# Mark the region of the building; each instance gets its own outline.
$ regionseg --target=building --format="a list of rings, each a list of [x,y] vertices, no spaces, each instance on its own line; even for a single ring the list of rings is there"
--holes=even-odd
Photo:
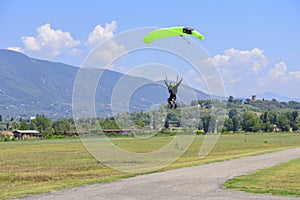
[[[125,135],[131,132],[135,132],[137,130],[135,129],[103,129],[102,131],[105,133],[120,133],[124,135]]]
[[[15,138],[20,139],[18,140],[28,138],[37,137],[39,136],[39,132],[35,130],[15,130],[13,133]]]

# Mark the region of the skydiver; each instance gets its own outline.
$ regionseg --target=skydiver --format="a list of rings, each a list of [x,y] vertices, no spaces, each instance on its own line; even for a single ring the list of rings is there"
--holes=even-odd
[[[182,78],[178,83],[178,78],[177,76],[177,80],[172,86],[172,84],[167,82],[167,76],[165,81],[164,79],[164,81],[168,89],[168,91],[170,95],[168,99],[168,103],[170,107],[171,110],[173,107],[173,103],[174,105],[174,109],[178,108],[177,107],[176,100],[177,89],[181,83],[182,82]]]

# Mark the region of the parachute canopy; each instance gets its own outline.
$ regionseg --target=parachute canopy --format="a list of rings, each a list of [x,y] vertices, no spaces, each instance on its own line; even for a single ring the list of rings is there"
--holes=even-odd
[[[193,29],[185,27],[172,27],[168,28],[165,28],[157,29],[147,34],[144,38],[144,42],[148,44],[154,41],[155,40],[162,38],[174,36],[186,36],[191,35],[201,40],[205,39],[204,38],[204,36],[197,31]]]

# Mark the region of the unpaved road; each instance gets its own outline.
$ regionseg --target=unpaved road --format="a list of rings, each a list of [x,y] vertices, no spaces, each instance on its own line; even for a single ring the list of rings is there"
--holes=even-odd
[[[151,174],[125,179],[110,183],[85,186],[68,189],[45,194],[26,197],[21,199],[31,200],[35,199],[42,200],[73,200],[78,199],[82,200],[115,199],[131,200],[138,199],[145,199],[149,200],[158,199],[176,199],[180,200],[187,199],[203,199],[214,200],[218,199],[227,200],[255,200],[259,199],[278,200],[300,199],[300,198],[274,196],[270,195],[250,194],[242,192],[229,190],[222,188],[222,184],[228,179],[257,170],[265,168],[300,157],[300,148],[296,148],[278,152],[254,156],[197,166],[184,168],[158,173]]]

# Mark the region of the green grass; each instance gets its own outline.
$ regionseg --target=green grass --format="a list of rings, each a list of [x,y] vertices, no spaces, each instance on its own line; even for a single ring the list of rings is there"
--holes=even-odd
[[[264,193],[276,195],[287,195],[300,197],[300,159],[296,159],[286,163],[280,164],[267,169],[257,171],[253,173],[228,180],[224,185],[226,187],[232,189],[255,193]]]
[[[5,142],[0,143],[0,199],[14,198],[32,194],[48,192],[60,189],[87,184],[107,182],[122,178],[134,176],[139,174],[130,174],[114,170],[103,165],[90,155],[83,145],[80,140],[48,140]],[[225,135],[221,136],[211,153],[203,159],[199,159],[198,155],[204,136],[197,136],[190,148],[178,159],[171,165],[160,171],[218,161],[276,151],[300,146],[299,134],[249,134],[247,135]],[[112,139],[115,144],[129,151],[136,152],[147,152],[155,150],[168,143],[173,137],[153,137],[148,139]]]

